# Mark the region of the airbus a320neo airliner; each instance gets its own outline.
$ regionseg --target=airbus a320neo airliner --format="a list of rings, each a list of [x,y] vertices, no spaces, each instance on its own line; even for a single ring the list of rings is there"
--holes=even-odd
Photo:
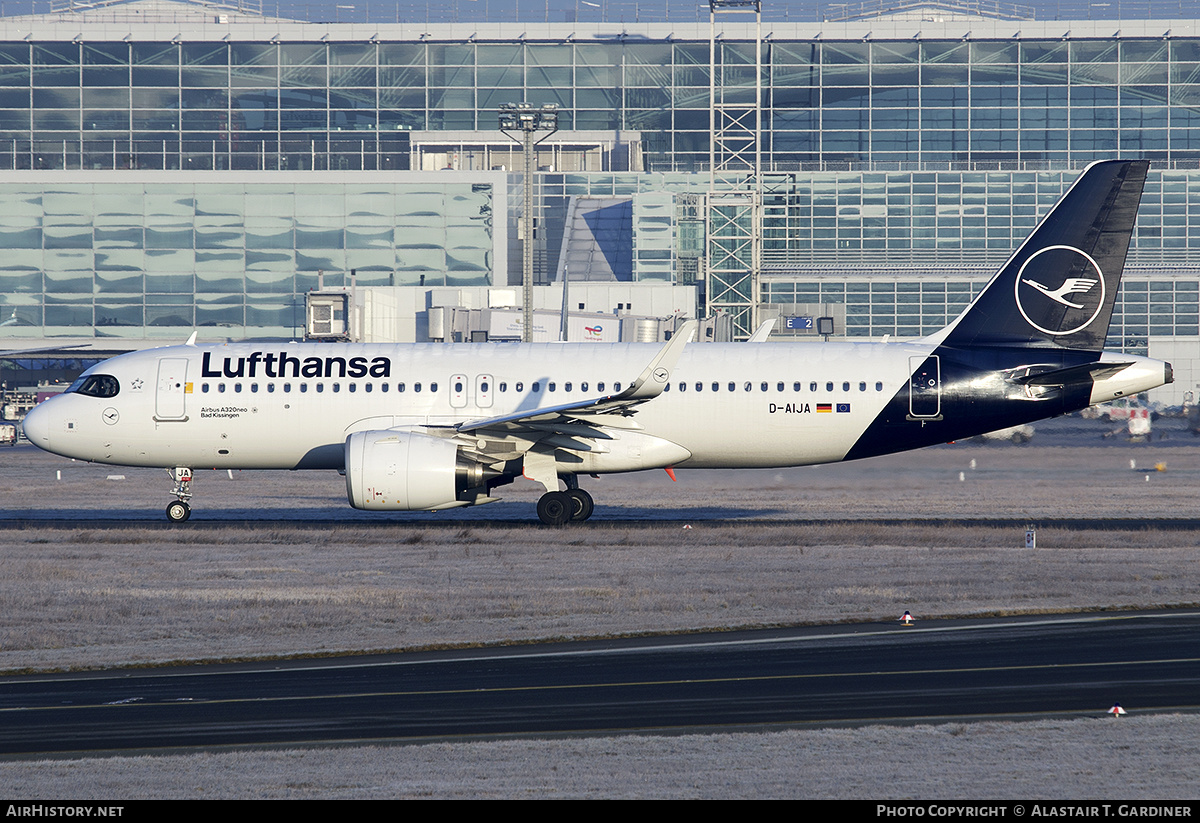
[[[1105,161],[1091,164],[963,313],[945,329],[921,339],[887,342],[688,344],[696,321],[685,323],[666,344],[272,344],[181,345],[121,355],[88,369],[66,392],[35,407],[23,425],[31,442],[59,455],[101,463],[168,468],[174,483],[168,519],[187,521],[193,468],[344,470],[350,505],[368,510],[436,510],[494,502],[493,490],[523,475],[546,488],[536,507],[542,523],[558,525],[590,518],[594,502],[577,478],[647,469],[781,467],[852,460],[942,443],[1065,413],[1172,382],[1171,365],[1148,358],[1102,351],[1148,167],[1147,161]]]

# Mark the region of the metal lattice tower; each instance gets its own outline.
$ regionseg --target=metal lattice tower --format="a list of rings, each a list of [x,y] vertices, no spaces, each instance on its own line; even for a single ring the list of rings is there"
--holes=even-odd
[[[706,314],[723,313],[731,317],[734,340],[746,339],[758,326],[759,272],[761,268],[762,200],[760,177],[762,147],[762,41],[760,0],[710,0],[710,179],[707,214]],[[748,78],[748,61],[736,59],[737,51],[718,39],[716,17],[754,14],[755,26],[753,79]]]

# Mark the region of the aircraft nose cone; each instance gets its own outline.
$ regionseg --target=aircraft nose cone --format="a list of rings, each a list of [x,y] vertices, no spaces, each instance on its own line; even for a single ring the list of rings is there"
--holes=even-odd
[[[23,427],[26,438],[35,445],[43,449],[49,450],[50,444],[50,420],[44,401],[29,411],[24,420]]]

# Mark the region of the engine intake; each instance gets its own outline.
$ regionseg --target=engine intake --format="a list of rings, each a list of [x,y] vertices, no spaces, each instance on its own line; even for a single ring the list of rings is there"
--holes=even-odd
[[[353,508],[367,510],[428,510],[469,505],[474,498],[465,498],[465,491],[485,486],[487,471],[477,462],[461,459],[455,442],[422,434],[386,430],[358,432],[348,436],[345,445],[345,472],[348,501]]]

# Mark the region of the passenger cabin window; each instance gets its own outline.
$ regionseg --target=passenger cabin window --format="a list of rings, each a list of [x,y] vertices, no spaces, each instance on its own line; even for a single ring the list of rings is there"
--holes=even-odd
[[[121,388],[119,382],[115,377],[108,375],[91,375],[83,380],[75,391],[86,396],[101,398],[108,398],[116,396]]]

